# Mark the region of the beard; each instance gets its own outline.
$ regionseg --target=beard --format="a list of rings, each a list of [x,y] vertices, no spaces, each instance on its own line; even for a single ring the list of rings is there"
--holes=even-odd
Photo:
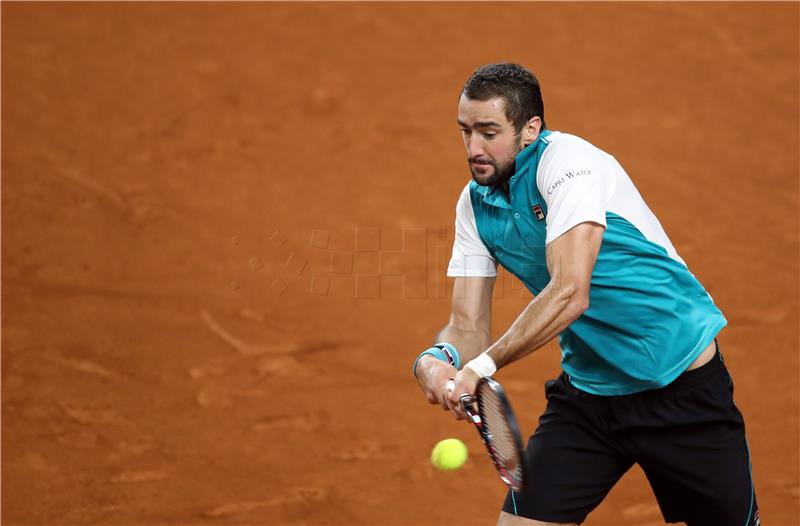
[[[479,160],[475,159],[469,159],[469,165],[472,177],[475,182],[480,185],[485,186],[499,185],[507,182],[515,174],[515,162],[513,157],[511,160],[503,163],[499,163],[493,160],[480,160],[480,164],[474,164]]]

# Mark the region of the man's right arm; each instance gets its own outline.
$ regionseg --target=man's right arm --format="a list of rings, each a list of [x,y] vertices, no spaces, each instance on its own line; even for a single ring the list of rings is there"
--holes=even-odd
[[[440,332],[436,338],[436,342],[447,342],[453,344],[459,351],[462,363],[467,362],[482,352],[489,346],[491,337],[491,304],[493,289],[495,281],[495,277],[460,277],[454,279],[452,306],[449,323]]]
[[[456,277],[454,281],[451,314],[448,324],[438,333],[435,343],[445,342],[451,344],[458,350],[462,364],[468,362],[486,349],[491,342],[491,305],[495,277]],[[430,404],[441,404],[444,409],[448,407],[445,399],[444,384],[455,376],[456,368],[432,356],[427,355],[420,358],[415,369],[415,375]]]
[[[455,237],[451,259],[446,274],[454,279],[451,315],[448,323],[438,334],[434,343],[447,343],[456,348],[460,358],[460,363],[464,364],[485,350],[490,345],[491,319],[491,302],[496,273],[496,261],[479,235],[470,192],[470,183],[466,183],[456,204]],[[444,391],[445,383],[456,375],[456,367],[425,353],[417,360],[414,373],[430,404],[441,404],[444,409],[448,409]]]

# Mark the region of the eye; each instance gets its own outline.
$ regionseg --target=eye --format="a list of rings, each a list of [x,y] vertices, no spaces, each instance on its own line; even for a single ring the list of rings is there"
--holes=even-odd
[[[495,138],[497,134],[498,133],[492,132],[487,132],[483,135],[489,140],[491,140]]]
[[[467,129],[463,128],[461,130],[462,135],[466,136],[470,135],[471,131]]]

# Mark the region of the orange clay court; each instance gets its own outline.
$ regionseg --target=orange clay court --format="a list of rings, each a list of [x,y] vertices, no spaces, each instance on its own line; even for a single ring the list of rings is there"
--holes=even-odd
[[[389,525],[494,524],[505,492],[473,428],[426,402],[410,372],[411,362],[448,320],[450,284],[444,276],[452,245],[455,201],[470,175],[455,119],[459,88],[477,65],[515,61],[531,69],[542,82],[548,127],[580,135],[615,156],[625,167],[680,253],[729,320],[719,339],[747,425],[762,523],[771,526],[800,524],[798,310],[798,4],[714,3],[300,3],[2,3],[2,523],[6,525]],[[543,382],[559,373],[557,345],[553,343],[500,373],[527,438],[544,406]],[[656,501],[641,471],[634,467],[589,518],[588,525],[662,525]],[[505,273],[495,289],[494,336],[500,335],[531,297]],[[460,472],[436,472],[428,460],[432,445],[448,436],[465,440],[471,456]]]

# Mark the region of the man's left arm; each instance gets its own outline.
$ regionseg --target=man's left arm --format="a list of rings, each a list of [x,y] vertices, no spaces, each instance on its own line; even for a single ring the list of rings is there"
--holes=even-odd
[[[603,238],[604,225],[592,222],[584,222],[575,226],[547,245],[546,252],[548,270],[551,278],[547,286],[528,304],[506,332],[485,351],[494,362],[498,369],[535,351],[564,330],[588,308],[591,277]],[[464,418],[459,401],[460,393],[474,394],[479,377],[472,369],[465,367],[455,377],[455,387],[450,398],[451,407],[459,417]]]

